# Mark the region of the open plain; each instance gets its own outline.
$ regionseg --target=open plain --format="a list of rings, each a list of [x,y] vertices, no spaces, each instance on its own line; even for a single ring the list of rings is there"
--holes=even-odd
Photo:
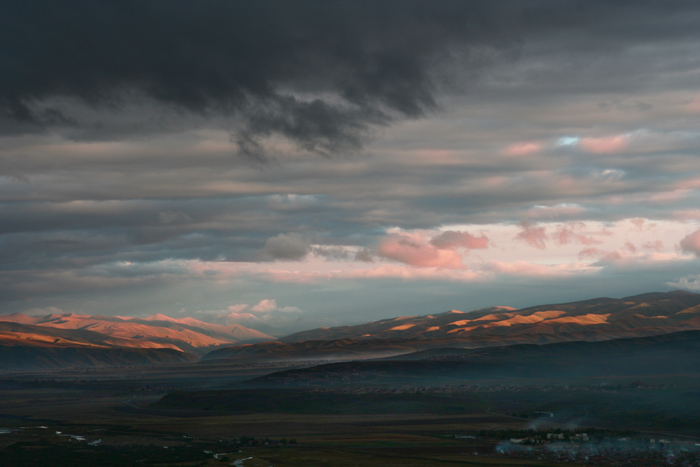
[[[209,466],[229,465],[250,466],[486,466],[509,465],[536,466],[562,465],[653,465],[662,455],[665,465],[697,465],[697,414],[691,402],[700,391],[700,375],[654,376],[638,382],[632,378],[587,378],[569,379],[507,378],[475,381],[468,379],[430,383],[420,379],[337,385],[330,387],[256,387],[250,380],[277,370],[289,369],[289,361],[280,368],[218,364],[193,364],[122,369],[84,369],[49,372],[4,374],[0,382],[0,458],[2,465]],[[674,402],[687,405],[688,411],[679,411]]]

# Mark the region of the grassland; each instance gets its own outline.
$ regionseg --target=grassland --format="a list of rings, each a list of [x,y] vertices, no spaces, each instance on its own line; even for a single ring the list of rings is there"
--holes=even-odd
[[[403,387],[386,386],[360,387],[350,385],[327,388],[252,388],[239,382],[272,370],[258,367],[181,365],[170,367],[121,370],[79,370],[68,372],[5,375],[0,381],[0,465],[71,467],[87,465],[223,466],[240,459],[246,467],[325,466],[540,466],[563,465],[550,459],[502,457],[494,451],[506,430],[561,430],[575,426],[605,426],[618,429],[632,428],[641,436],[669,437],[668,433],[695,444],[698,429],[700,378],[694,375],[676,375],[648,378],[639,386],[630,378],[561,380],[513,379],[482,380],[477,390],[466,388],[452,393],[443,380],[437,387],[424,380],[424,390],[415,390],[419,381],[402,381]],[[555,417],[544,418],[533,415],[539,411],[552,411]],[[473,384],[473,380],[453,381],[454,386]]]

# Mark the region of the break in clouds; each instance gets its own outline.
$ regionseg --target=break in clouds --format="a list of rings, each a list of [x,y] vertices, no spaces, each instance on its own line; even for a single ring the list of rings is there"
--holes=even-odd
[[[0,20],[0,294],[3,311],[57,309],[97,314],[189,314],[247,306],[273,301],[277,308],[266,315],[271,326],[299,319],[324,324],[492,305],[518,306],[599,295],[619,296],[678,287],[697,290],[700,168],[699,9],[694,2],[551,1],[199,2],[20,2],[7,7]]]

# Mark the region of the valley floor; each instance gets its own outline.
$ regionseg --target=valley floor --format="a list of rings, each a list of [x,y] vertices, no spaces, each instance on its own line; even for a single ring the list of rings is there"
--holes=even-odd
[[[251,467],[320,466],[466,466],[635,465],[700,465],[698,420],[700,381],[699,375],[670,375],[648,378],[644,382],[621,380],[497,380],[480,382],[456,381],[417,387],[417,382],[378,386],[347,386],[332,388],[252,388],[239,383],[274,370],[269,368],[216,365],[182,365],[169,367],[116,370],[82,370],[46,373],[4,375],[0,380],[0,465],[70,467],[85,465],[117,466],[146,465],[169,466],[206,466],[239,465]],[[679,400],[686,410],[680,410],[670,402]]]

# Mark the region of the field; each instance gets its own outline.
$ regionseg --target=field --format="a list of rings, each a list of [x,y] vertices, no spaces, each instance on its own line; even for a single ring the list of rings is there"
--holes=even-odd
[[[418,386],[414,384],[362,386],[347,385],[329,388],[254,388],[240,382],[275,370],[269,367],[247,367],[227,365],[182,365],[169,367],[116,370],[79,370],[48,373],[5,374],[0,381],[0,465],[44,466],[121,465],[197,466],[232,465],[255,466],[469,466],[520,465],[524,466],[585,465],[592,449],[622,456],[613,464],[600,460],[596,465],[644,465],[671,450],[688,465],[693,465],[698,433],[698,393],[700,378],[689,374],[647,378],[642,382],[626,380],[575,380],[565,381],[520,379],[481,381],[477,388],[473,380]],[[625,439],[648,444],[650,439],[668,438],[666,445],[635,454],[610,445]],[[547,443],[548,432],[570,437],[590,436],[590,442]],[[554,448],[568,445],[566,457]],[[510,439],[521,439],[526,446],[512,443]]]

